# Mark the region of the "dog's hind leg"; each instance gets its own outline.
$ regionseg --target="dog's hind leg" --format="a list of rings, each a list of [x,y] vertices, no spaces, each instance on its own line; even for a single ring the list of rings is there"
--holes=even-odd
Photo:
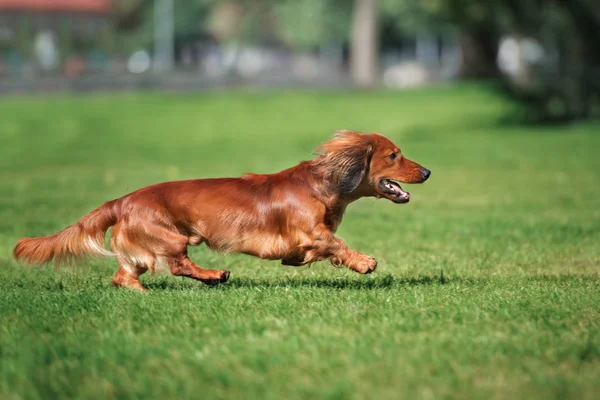
[[[195,265],[187,256],[187,247],[190,241],[189,237],[180,233],[175,227],[164,223],[157,219],[147,220],[142,223],[136,223],[126,220],[120,224],[113,227],[113,238],[111,242],[113,249],[118,255],[121,267],[114,280],[115,285],[131,287],[142,287],[137,278],[148,269],[153,269],[154,263],[163,260],[167,262],[173,275],[189,277],[210,285],[226,282],[229,277],[229,271],[219,270],[205,270]]]
[[[119,269],[113,278],[112,282],[115,287],[122,287],[144,291],[148,290],[139,282],[139,277],[149,269],[153,271],[156,260],[153,254],[133,243],[127,235],[127,230],[120,224],[113,226],[113,234],[111,240],[111,247],[117,255],[117,259],[119,263]]]
[[[209,285],[215,285],[221,283],[225,283],[229,278],[230,272],[226,270],[206,270],[199,267],[190,260],[185,252],[183,252],[178,255],[167,259],[171,273],[176,276],[185,276],[202,282]]]
[[[112,281],[114,286],[118,287],[122,287],[139,290],[140,291],[146,291],[147,289],[143,286],[139,280],[140,275],[147,271],[148,267],[137,265],[138,266],[133,266],[123,261],[119,261],[120,267],[116,274],[114,276]]]

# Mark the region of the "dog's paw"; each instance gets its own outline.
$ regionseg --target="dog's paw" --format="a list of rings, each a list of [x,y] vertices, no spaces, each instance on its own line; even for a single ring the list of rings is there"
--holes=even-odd
[[[220,283],[224,283],[227,282],[230,276],[230,271],[226,270],[223,270],[220,279]]]
[[[354,269],[357,272],[363,274],[367,274],[371,273],[376,270],[377,265],[377,261],[373,258],[365,255],[361,257],[361,258]]]
[[[212,286],[227,282],[230,276],[230,271],[226,270],[221,270],[219,271],[214,271],[214,274],[215,278],[210,278],[200,279],[202,282],[208,285]]]

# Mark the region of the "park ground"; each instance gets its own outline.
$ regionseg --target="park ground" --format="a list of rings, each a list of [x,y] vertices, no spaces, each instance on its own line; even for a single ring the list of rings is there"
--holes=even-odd
[[[307,92],[228,91],[199,94],[103,94],[5,98],[0,101],[0,397],[4,399],[92,398],[394,399],[401,398],[593,399],[600,396],[600,124],[591,122],[549,127],[520,125],[520,110],[485,86],[461,85],[400,92]],[[191,249],[191,258],[202,266],[232,270],[230,282],[213,288],[163,272],[141,277],[150,292],[144,295],[110,286],[116,267],[115,260],[92,260],[58,270],[17,265],[10,254],[17,238],[53,234],[104,202],[149,184],[167,180],[275,172],[312,157],[312,150],[339,128],[382,132],[399,144],[406,155],[432,170],[432,177],[425,185],[406,185],[412,196],[410,204],[398,206],[384,200],[364,199],[350,206],[338,234],[353,248],[379,259],[377,272],[365,277],[323,262],[299,269],[240,255],[218,255],[202,247]]]

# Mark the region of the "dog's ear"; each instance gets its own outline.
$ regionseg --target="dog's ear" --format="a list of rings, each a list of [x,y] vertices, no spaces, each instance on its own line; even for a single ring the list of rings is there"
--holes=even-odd
[[[343,130],[337,132],[333,138],[319,146],[316,151],[322,154],[317,160],[317,164],[333,182],[337,187],[341,195],[347,195],[353,192],[359,186],[367,171],[373,148],[371,136],[352,131]]]

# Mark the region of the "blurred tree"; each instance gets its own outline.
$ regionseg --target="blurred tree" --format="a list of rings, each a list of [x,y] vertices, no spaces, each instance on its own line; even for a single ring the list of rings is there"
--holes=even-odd
[[[285,0],[281,1],[274,1],[274,15],[277,20],[277,34],[285,44],[293,48],[308,49],[314,49],[329,43],[340,43],[348,41],[348,30],[352,8],[350,2],[342,0]]]
[[[354,84],[361,87],[371,87],[376,85],[379,73],[378,69],[379,31],[379,26],[380,12],[378,0],[355,0],[354,5],[352,28],[350,69]]]
[[[175,27],[176,41],[188,37],[196,38],[209,33],[222,43],[266,44],[304,51],[314,51],[333,45],[340,47],[347,44],[351,47],[350,67],[354,82],[361,86],[373,86],[379,73],[377,63],[381,32],[397,34],[396,38],[418,34],[453,34],[458,31],[463,58],[461,75],[466,78],[487,78],[500,79],[507,93],[526,104],[532,118],[538,120],[566,120],[594,115],[600,101],[600,0],[353,0],[191,0],[175,0]],[[122,0],[114,3],[119,28],[128,33],[117,45],[126,51],[141,48],[152,49],[153,23],[153,0]],[[516,79],[502,74],[498,66],[499,45],[508,36],[520,45],[518,57],[525,59],[532,43],[542,49],[537,61],[521,59]]]
[[[154,0],[122,0],[115,3],[115,15],[117,28],[121,33],[122,39],[119,44],[122,51],[133,51],[140,48],[151,50],[153,46],[154,24]],[[218,0],[175,0],[174,14],[175,38],[192,34],[203,34],[206,30],[211,13],[215,6],[222,2]]]
[[[424,33],[443,33],[447,27],[440,13],[436,11],[430,6],[426,0],[382,0],[381,5],[381,10],[383,17],[390,21],[391,23],[399,32],[411,34]]]
[[[526,105],[527,119],[537,122],[554,122],[600,116],[600,33],[600,3],[593,0],[532,0],[525,2],[510,0],[505,3],[509,11],[511,25],[503,33],[534,39],[542,47],[543,51],[539,62],[527,66],[527,78],[515,81],[505,80],[504,87],[510,95]]]
[[[562,121],[587,117],[600,114],[600,27],[600,1],[594,0],[384,0],[382,9],[388,19],[396,20],[398,28],[406,32],[430,32],[443,33],[452,25],[459,30],[463,62],[461,75],[466,78],[490,78],[501,79],[502,86],[509,95],[526,105],[528,118],[534,121]],[[508,36],[516,38],[522,49],[518,54],[520,65],[519,73],[515,80],[502,75],[498,67],[498,54],[500,41]],[[542,51],[536,62],[524,59],[531,50],[531,44],[539,45]]]

